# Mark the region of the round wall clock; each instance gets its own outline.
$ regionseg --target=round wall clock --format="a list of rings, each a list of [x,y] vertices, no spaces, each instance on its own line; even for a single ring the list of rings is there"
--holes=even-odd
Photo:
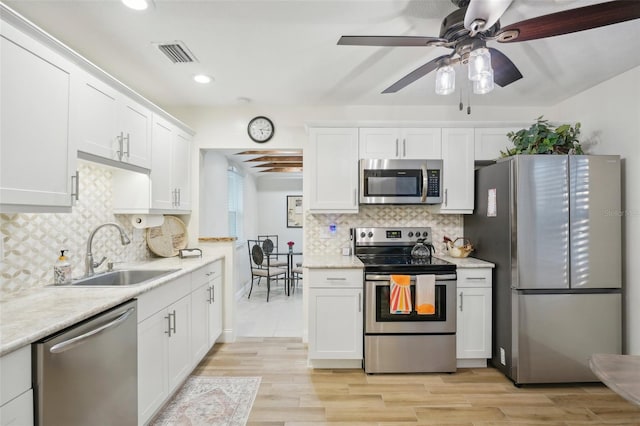
[[[272,138],[274,134],[275,130],[273,123],[269,118],[263,116],[259,116],[250,120],[248,126],[248,134],[250,138],[254,141],[258,143],[262,143],[266,142]]]

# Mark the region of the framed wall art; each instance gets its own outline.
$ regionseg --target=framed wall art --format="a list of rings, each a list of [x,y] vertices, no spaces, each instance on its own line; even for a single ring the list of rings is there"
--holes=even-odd
[[[301,228],[302,226],[303,217],[302,196],[293,195],[289,195],[285,198],[287,199],[286,206],[287,228]]]

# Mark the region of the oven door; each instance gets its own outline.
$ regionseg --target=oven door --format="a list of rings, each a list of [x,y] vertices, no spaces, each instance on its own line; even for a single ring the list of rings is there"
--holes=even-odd
[[[435,298],[435,313],[431,315],[419,315],[415,310],[408,314],[390,314],[390,280],[389,275],[382,275],[366,274],[365,279],[365,334],[418,334],[441,333],[456,333],[456,274],[448,274],[436,275]],[[415,309],[415,276],[411,276],[411,290],[412,304]]]

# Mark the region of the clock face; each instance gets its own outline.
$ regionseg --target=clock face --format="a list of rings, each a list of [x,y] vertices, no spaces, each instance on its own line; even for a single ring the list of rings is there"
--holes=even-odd
[[[274,126],[271,120],[266,117],[260,116],[254,118],[249,122],[248,129],[248,133],[251,139],[256,142],[262,143],[266,142],[271,139],[274,133]]]

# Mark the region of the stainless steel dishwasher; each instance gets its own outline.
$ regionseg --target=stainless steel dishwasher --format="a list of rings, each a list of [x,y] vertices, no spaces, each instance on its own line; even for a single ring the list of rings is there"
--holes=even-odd
[[[33,381],[36,425],[119,425],[137,425],[137,302],[133,300],[120,305],[33,344],[34,360]]]

